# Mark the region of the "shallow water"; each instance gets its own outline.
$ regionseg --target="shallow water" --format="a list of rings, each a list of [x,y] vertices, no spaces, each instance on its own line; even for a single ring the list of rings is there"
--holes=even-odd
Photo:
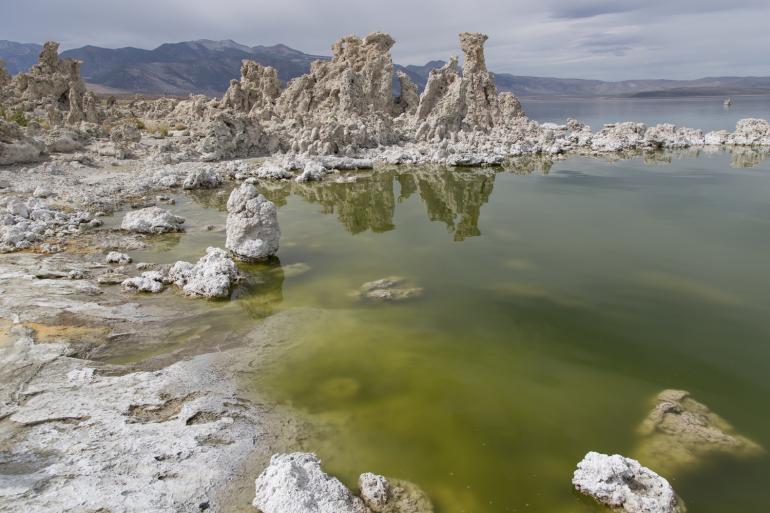
[[[652,125],[667,123],[706,130],[734,130],[738,120],[745,118],[757,118],[770,119],[770,94],[761,96],[737,96],[732,98],[733,104],[728,108],[723,105],[724,98],[713,97],[681,98],[553,98],[541,99],[524,97],[520,99],[525,112],[529,118],[542,122],[564,123],[567,118],[574,118],[589,125],[596,131],[604,124],[626,121],[636,121]]]
[[[356,183],[288,184],[259,187],[278,205],[282,233],[279,263],[244,268],[252,276],[250,285],[237,291],[237,314],[227,310],[232,323],[247,324],[281,309],[303,306],[320,307],[328,311],[282,360],[261,374],[241,377],[243,387],[257,389],[294,408],[319,428],[300,448],[318,452],[326,469],[354,487],[358,473],[369,471],[413,481],[429,493],[439,512],[592,512],[601,510],[571,489],[570,478],[576,464],[588,450],[633,455],[638,440],[634,432],[656,394],[665,388],[684,388],[732,423],[738,431],[770,449],[770,280],[770,165],[757,156],[720,154],[683,158],[638,158],[616,162],[575,158],[555,163],[546,174],[481,170],[401,169],[365,174]],[[693,513],[765,513],[770,503],[770,460],[766,455],[752,460],[712,459],[679,475],[668,476]],[[137,261],[196,260],[207,244],[223,245],[223,232],[202,230],[205,224],[223,225],[225,196],[202,193],[192,198],[181,196],[174,210],[188,218],[188,234],[166,237],[167,245],[133,255]],[[396,274],[425,289],[424,297],[399,304],[362,304],[350,295],[364,282]]]

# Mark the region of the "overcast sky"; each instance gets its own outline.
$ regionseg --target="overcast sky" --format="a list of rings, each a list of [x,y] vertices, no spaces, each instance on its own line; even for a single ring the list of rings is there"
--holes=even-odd
[[[398,41],[393,51],[395,61],[402,64],[420,64],[458,53],[457,34],[461,31],[479,31],[488,34],[487,59],[490,70],[512,74],[618,80],[641,78],[692,78],[721,75],[770,75],[770,0],[467,0],[463,2],[451,0],[270,0],[0,0],[0,38],[23,42],[61,41],[63,49],[90,44],[109,47],[132,46],[151,49],[162,43],[198,39],[230,39],[249,45],[283,43],[309,53],[328,54],[331,42],[345,33],[362,35],[377,30],[388,32]]]

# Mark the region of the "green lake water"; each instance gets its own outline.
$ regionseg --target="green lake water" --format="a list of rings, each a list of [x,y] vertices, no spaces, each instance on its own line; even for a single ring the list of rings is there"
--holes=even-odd
[[[306,306],[326,309],[317,326],[309,326],[285,357],[260,374],[241,378],[242,384],[294,408],[317,428],[297,449],[316,451],[327,470],[354,487],[359,472],[370,471],[415,482],[429,494],[439,513],[488,512],[580,513],[603,510],[571,489],[570,479],[576,464],[589,450],[632,456],[638,441],[636,430],[658,392],[668,388],[685,389],[763,447],[770,448],[770,165],[755,155],[719,154],[679,157],[634,158],[615,162],[574,157],[530,172],[406,168],[365,173],[354,183],[259,185],[260,191],[278,204],[282,237],[278,263],[243,267],[252,277],[229,304],[214,303],[228,323],[247,325],[282,309]],[[667,476],[692,513],[766,513],[770,508],[770,459],[765,455],[752,459],[709,459],[683,473]],[[202,230],[207,223],[224,226],[226,194],[200,193],[191,197],[180,195],[173,210],[187,218],[188,233],[166,238],[158,248],[132,254],[137,261],[197,260],[207,245],[224,246],[224,232]],[[362,304],[351,295],[362,283],[395,274],[424,289],[423,297],[397,304]]]

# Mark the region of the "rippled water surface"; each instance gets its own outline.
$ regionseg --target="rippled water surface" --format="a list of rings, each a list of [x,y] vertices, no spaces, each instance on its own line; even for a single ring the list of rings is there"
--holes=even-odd
[[[431,496],[438,512],[593,512],[602,510],[573,491],[569,482],[575,465],[588,450],[633,455],[638,441],[636,430],[656,394],[666,388],[683,388],[731,422],[737,430],[767,448],[770,443],[770,169],[760,154],[640,158],[612,162],[574,158],[552,164],[502,170],[401,169],[364,174],[354,183],[261,185],[260,190],[278,204],[282,237],[278,263],[243,268],[252,275],[251,284],[237,293],[237,314],[228,313],[230,322],[250,323],[281,309],[303,306],[319,307],[327,311],[268,373],[240,377],[242,386],[267,391],[276,401],[293,406],[318,429],[300,448],[318,452],[327,470],[354,487],[358,473],[371,471],[416,482]],[[766,513],[770,504],[770,461],[766,455],[753,459],[709,459],[669,478],[693,513]],[[225,195],[200,194],[193,200],[181,198],[175,210],[188,217],[189,233],[169,238],[161,248],[133,255],[140,260],[196,259],[207,244],[223,245],[224,233],[199,229],[206,224],[223,225]],[[391,275],[401,276],[425,290],[423,297],[398,304],[363,304],[351,295],[362,283]]]

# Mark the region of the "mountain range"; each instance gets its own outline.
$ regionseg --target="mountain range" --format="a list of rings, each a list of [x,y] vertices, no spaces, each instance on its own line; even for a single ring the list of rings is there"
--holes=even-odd
[[[249,59],[277,68],[280,80],[287,81],[309,71],[311,61],[330,57],[307,54],[282,44],[249,47],[230,40],[217,41],[202,39],[193,41],[164,44],[152,50],[129,47],[114,49],[90,46],[62,51],[62,57],[78,59],[83,62],[81,69],[84,80],[94,89],[101,92],[186,96],[192,92],[219,96],[227,89],[230,80],[239,78],[241,61]],[[522,76],[500,73],[494,75],[499,91],[510,91],[519,96],[635,97],[718,96],[749,94],[770,94],[770,77],[713,77],[694,80],[631,80],[615,82],[593,80]],[[5,60],[7,70],[13,75],[27,69],[36,62],[42,45],[0,40],[0,59]],[[408,74],[422,91],[431,69],[445,65],[444,61],[436,60],[422,65],[395,66]]]

